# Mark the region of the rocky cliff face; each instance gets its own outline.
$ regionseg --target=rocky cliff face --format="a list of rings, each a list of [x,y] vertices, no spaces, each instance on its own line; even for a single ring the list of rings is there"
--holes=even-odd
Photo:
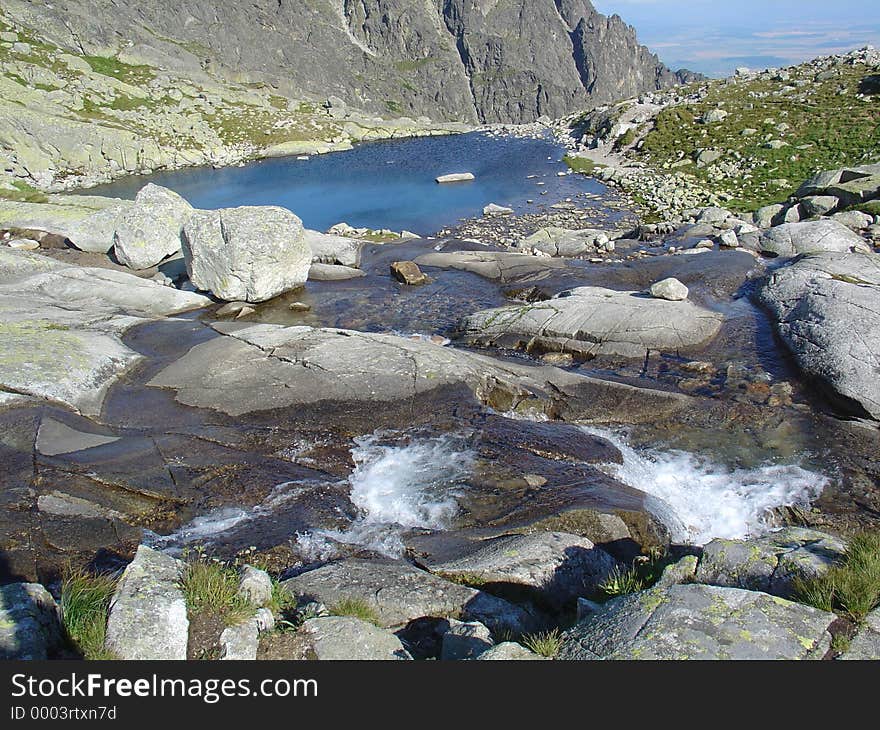
[[[239,83],[268,82],[287,96],[324,98],[334,94],[367,111],[471,122],[528,122],[542,115],[559,116],[577,109],[677,83],[682,77],[673,73],[637,41],[634,30],[616,16],[608,18],[597,12],[588,0],[253,0],[247,3],[217,3],[206,0],[143,0],[135,4],[110,0],[4,0],[4,13],[49,41],[80,55],[117,56],[128,63],[162,67],[192,74],[211,73]]]

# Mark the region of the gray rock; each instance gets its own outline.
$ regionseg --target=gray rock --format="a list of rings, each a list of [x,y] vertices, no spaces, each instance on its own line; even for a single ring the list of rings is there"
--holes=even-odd
[[[519,363],[503,362],[455,348],[440,347],[430,342],[389,335],[339,330],[216,322],[211,327],[226,335],[199,345],[151,379],[150,386],[175,388],[178,402],[197,407],[212,408],[235,416],[256,411],[295,406],[316,410],[323,403],[346,403],[348,408],[363,404],[406,402],[417,406],[422,396],[445,386],[466,385],[480,402],[499,410],[542,413],[551,408],[556,418],[613,422],[652,419],[687,406],[691,401],[684,396],[585,377],[551,367],[533,367]],[[370,388],[359,386],[368,381]]]
[[[45,660],[62,645],[62,632],[58,607],[49,592],[42,585],[29,583],[11,583],[0,587],[0,660]]]
[[[439,184],[447,184],[452,183],[473,181],[475,177],[473,173],[451,173],[436,177],[436,182]]]
[[[532,619],[524,610],[495,596],[461,585],[455,584],[401,562],[371,561],[356,559],[346,559],[300,575],[282,583],[283,587],[299,599],[317,600],[331,607],[345,599],[361,599],[375,611],[383,627],[402,626],[417,618],[430,617],[457,618],[464,621],[478,621],[497,631],[527,632]]]
[[[322,233],[305,228],[304,233],[305,240],[312,252],[312,263],[337,265],[355,268],[360,268],[361,254],[364,243],[354,238],[343,236]]]
[[[548,271],[558,270],[566,267],[566,263],[560,259],[541,258],[526,254],[499,252],[468,251],[464,252],[423,254],[414,261],[420,266],[455,269],[474,273],[484,278],[506,282],[513,282],[527,279],[533,276],[544,274]]]
[[[760,591],[787,598],[792,597],[796,579],[810,579],[820,576],[843,557],[846,547],[842,541],[828,534],[801,528],[788,527],[761,537],[745,540],[716,539],[705,545],[694,579],[699,583]]]
[[[367,661],[384,660],[410,660],[410,656],[396,635],[357,618],[341,616],[330,616],[310,619],[304,622],[299,631],[307,658],[326,661],[351,660]]]
[[[262,302],[303,285],[307,280],[312,257],[300,219],[284,208],[274,207],[241,207],[214,211],[197,211],[190,215],[183,229],[183,250],[190,280],[201,290],[209,291],[219,298],[228,301]]]
[[[873,224],[874,220],[873,216],[859,211],[853,210],[851,211],[845,211],[833,214],[831,218],[835,221],[854,231],[861,231]]]
[[[181,562],[142,545],[138,549],[134,559],[124,571],[112,600],[108,620],[105,647],[123,660],[186,660],[189,624],[185,599],[179,584],[184,567]]]
[[[487,661],[545,661],[546,659],[532,652],[518,643],[510,642],[503,642],[478,655],[476,660]]]
[[[397,281],[409,286],[418,286],[428,283],[429,279],[420,269],[416,263],[411,261],[398,261],[392,263],[390,268],[391,274]]]
[[[699,560],[696,556],[688,555],[677,562],[665,568],[656,586],[662,588],[680,584],[694,582],[699,562]]]
[[[264,571],[249,565],[245,565],[241,572],[238,593],[253,606],[262,607],[266,605],[271,601],[273,593],[273,585],[270,576]]]
[[[253,617],[241,623],[226,627],[221,634],[219,641],[221,648],[221,660],[232,661],[256,661],[259,644],[259,635],[260,631],[259,624]]]
[[[359,269],[347,266],[330,264],[314,263],[309,268],[308,280],[313,281],[344,281],[365,277],[365,272]]]
[[[880,359],[880,308],[877,303],[880,290],[880,258],[873,254],[827,253],[808,256],[773,273],[759,293],[760,300],[774,317],[779,335],[794,355],[801,369],[841,399],[840,405],[848,410],[865,413],[876,419],[880,418],[880,384],[875,375]]]
[[[761,238],[759,249],[764,254],[783,257],[792,257],[804,254],[827,252],[854,252],[870,253],[871,249],[865,240],[838,222],[827,219],[780,225],[770,229]]]
[[[840,183],[829,185],[825,192],[839,199],[842,207],[849,207],[859,205],[870,200],[876,199],[880,193],[880,175],[862,175],[854,179],[847,179],[853,176],[843,173]]]
[[[443,632],[440,659],[449,661],[470,660],[477,658],[494,646],[490,630],[484,625],[478,622],[462,622],[450,618],[448,631]]]
[[[659,660],[709,659],[714,660],[822,659],[830,645],[829,627],[836,619],[835,615],[759,592],[700,585],[677,585],[667,588],[657,588],[615,599],[606,604],[602,612],[565,632],[558,659],[567,660],[589,659]]]
[[[712,124],[720,122],[724,120],[729,116],[728,112],[722,109],[713,109],[708,111],[702,116],[701,120],[703,124]]]
[[[133,205],[122,214],[117,221],[113,239],[115,257],[124,265],[137,270],[149,268],[181,250],[181,229],[193,209],[191,205],[175,192],[150,183],[140,190]]]
[[[683,301],[687,299],[689,295],[689,289],[677,279],[673,278],[669,278],[655,283],[650,287],[650,295],[656,299],[660,299],[670,301]]]
[[[759,209],[754,215],[755,225],[762,229],[770,229],[777,221],[778,216],[783,212],[784,206],[780,204],[772,204],[774,205],[765,206]]]
[[[494,203],[491,203],[483,208],[483,215],[489,217],[510,215],[514,213],[514,209],[507,207],[498,205]]]
[[[807,217],[820,217],[831,213],[839,207],[840,203],[839,199],[833,196],[809,196],[801,199],[801,204]]]
[[[40,453],[47,456],[56,456],[94,448],[119,441],[118,437],[83,432],[72,428],[52,418],[44,417],[41,421],[36,440],[36,450]]]
[[[86,415],[99,415],[105,393],[118,376],[141,357],[121,342],[121,335],[130,327],[158,317],[199,308],[210,302],[205,297],[181,292],[120,271],[73,267],[31,252],[0,249],[0,310],[3,314],[0,330],[0,386],[11,391],[64,403]]]
[[[842,654],[839,658],[843,660],[880,660],[880,609],[876,609],[866,617],[864,624],[860,627],[857,634],[853,639],[847,651]]]
[[[594,287],[581,287],[560,294],[550,300],[523,306],[510,306],[478,312],[466,318],[460,326],[468,340],[491,344],[500,342],[502,338],[537,343],[547,349],[570,352],[583,356],[608,355],[643,358],[648,350],[676,352],[701,345],[712,339],[721,327],[722,316],[688,302],[673,302],[650,298],[635,292],[623,292]]]
[[[594,229],[571,230],[557,227],[546,227],[539,230],[525,239],[519,244],[520,248],[536,251],[555,257],[575,257],[614,249],[609,236],[605,231]]]
[[[524,587],[539,592],[545,601],[560,607],[577,597],[591,594],[617,564],[612,557],[585,538],[559,532],[542,532],[528,535],[509,535],[489,540],[475,552],[453,561],[427,566],[434,572],[454,580],[476,581],[480,584],[500,584]]]

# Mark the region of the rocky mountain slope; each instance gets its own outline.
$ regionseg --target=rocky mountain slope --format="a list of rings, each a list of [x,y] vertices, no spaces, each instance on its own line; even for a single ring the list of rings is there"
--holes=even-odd
[[[172,69],[183,74],[209,72],[226,80],[244,83],[267,82],[286,96],[325,98],[333,94],[368,112],[429,116],[433,119],[470,122],[528,122],[542,115],[558,117],[582,107],[672,85],[691,77],[687,72],[673,73],[636,40],[635,32],[618,17],[598,13],[588,0],[280,0],[257,0],[247,3],[215,3],[202,0],[149,0],[135,4],[103,0],[60,0],[51,4],[36,0],[12,0],[3,4],[7,16],[66,50],[83,55],[118,58],[126,63]]]
[[[792,199],[801,181],[820,171],[875,162],[880,158],[880,53],[867,47],[845,55],[821,57],[797,66],[754,72],[741,68],[734,77],[697,83],[606,105],[568,119],[561,124],[573,153],[569,163],[575,169],[590,172],[629,191],[645,210],[665,221],[690,208],[721,204],[744,213]]]

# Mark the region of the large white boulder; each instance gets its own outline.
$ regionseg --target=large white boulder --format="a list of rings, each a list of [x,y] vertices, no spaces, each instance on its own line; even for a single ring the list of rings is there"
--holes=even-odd
[[[136,270],[149,268],[156,265],[169,256],[179,251],[181,247],[181,230],[186,219],[193,209],[186,200],[171,190],[153,184],[149,184],[140,190],[133,204],[117,220],[113,240],[115,257],[124,265]]]

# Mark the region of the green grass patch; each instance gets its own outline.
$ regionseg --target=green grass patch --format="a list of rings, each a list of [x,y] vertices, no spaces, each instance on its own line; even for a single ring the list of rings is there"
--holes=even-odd
[[[49,199],[47,194],[37,189],[25,182],[16,180],[11,183],[15,189],[0,188],[0,198],[17,202],[38,203],[47,203]]]
[[[150,66],[142,65],[137,66],[125,63],[114,57],[92,56],[83,56],[83,60],[87,62],[94,72],[103,75],[116,78],[126,83],[137,85],[143,84],[155,78],[155,72]]]
[[[207,558],[202,554],[198,554],[196,558],[188,563],[181,580],[181,585],[189,611],[193,613],[208,613],[220,616],[226,625],[234,625],[243,621],[255,613],[255,608],[242,596],[238,593],[239,583],[239,575],[235,567]]]
[[[841,562],[832,567],[821,576],[810,580],[799,580],[795,582],[795,599],[825,611],[834,611],[860,624],[870,612],[880,606],[880,531],[859,534],[853,537]]]
[[[540,656],[547,658],[554,658],[558,654],[562,644],[562,638],[560,630],[557,627],[549,631],[526,635],[522,639],[522,644],[527,648]]]
[[[570,155],[563,158],[563,162],[574,172],[588,175],[592,175],[595,171],[604,167],[595,162],[591,159],[585,157],[571,156]]]
[[[380,620],[376,610],[364,600],[359,598],[345,598],[327,609],[332,615],[353,617],[378,626],[380,625]]]
[[[601,595],[607,599],[639,592],[648,589],[657,583],[662,576],[663,572],[672,562],[671,556],[662,548],[649,550],[647,555],[639,556],[627,569],[616,566],[598,586]]]
[[[117,580],[109,575],[94,575],[79,570],[67,574],[62,583],[60,608],[61,606],[62,622],[68,637],[76,650],[87,660],[107,660],[116,658],[112,653],[104,648],[109,607],[116,588]]]

